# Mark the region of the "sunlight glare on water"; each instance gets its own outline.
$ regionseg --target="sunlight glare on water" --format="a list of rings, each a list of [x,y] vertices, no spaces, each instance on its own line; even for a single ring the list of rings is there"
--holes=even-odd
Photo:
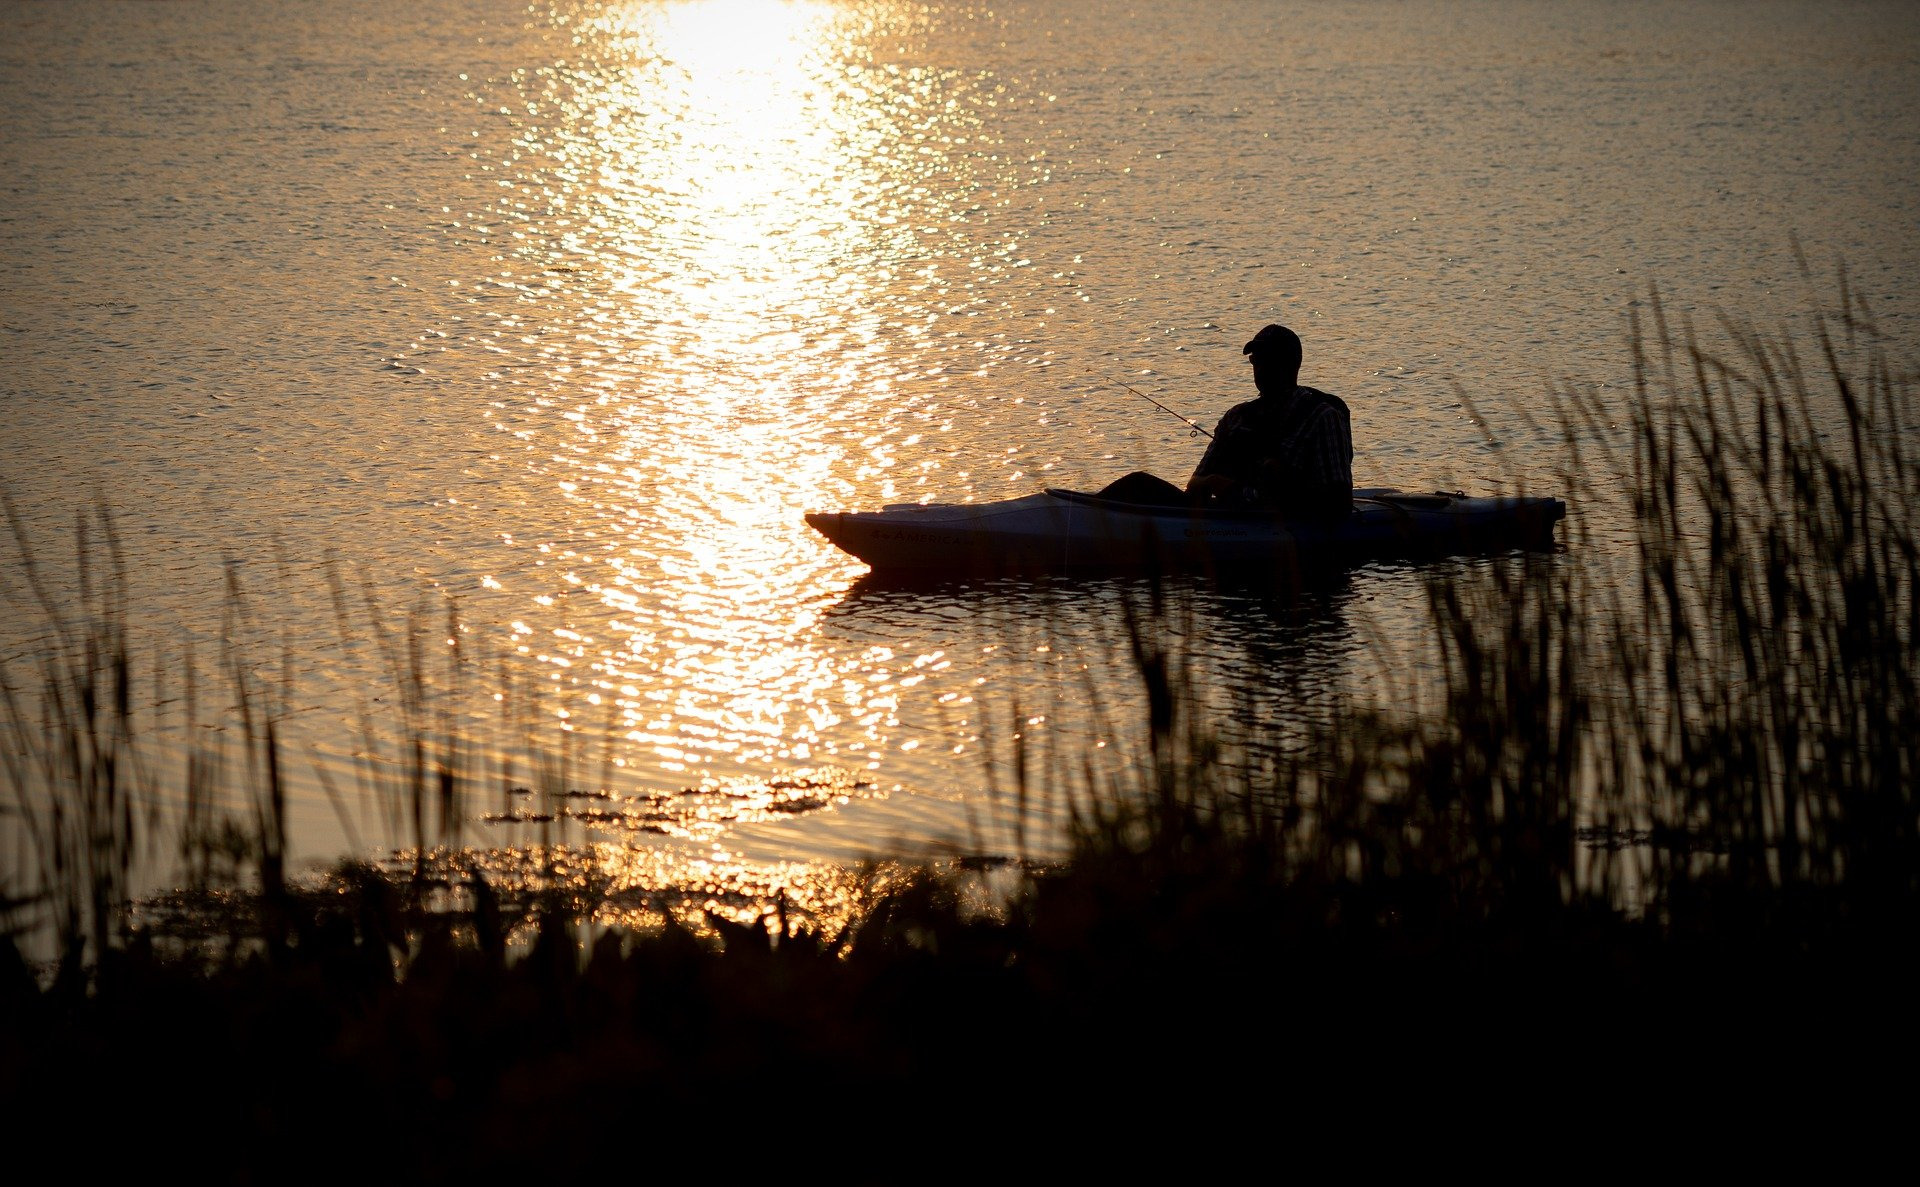
[[[358,699],[391,716],[385,648],[417,597],[456,605],[468,654],[502,653],[468,687],[537,685],[505,733],[473,713],[475,751],[521,761],[490,795],[481,844],[534,840],[525,752],[572,746],[563,789],[611,863],[671,852],[714,869],[776,869],[952,841],[1007,850],[992,791],[1014,739],[1128,765],[1142,703],[1123,629],[1138,582],[989,583],[890,588],[806,528],[805,511],[1003,499],[1052,485],[1091,490],[1134,468],[1182,479],[1205,443],[1123,383],[1205,424],[1251,393],[1241,342],[1269,320],[1301,330],[1309,381],[1353,407],[1360,484],[1493,491],[1556,481],[1548,383],[1630,391],[1621,314],[1660,281],[1678,310],[1722,305],[1765,322],[1805,307],[1793,237],[1817,269],[1838,256],[1898,340],[1914,325],[1911,179],[1920,168],[1920,25],[1910,4],[1486,0],[1423,6],[862,0],[424,0],[287,0],[265,20],[245,0],[159,5],[1,6],[0,269],[6,487],[50,557],[96,499],[119,509],[137,621],[159,657],[223,655],[229,574],[253,590],[258,664],[298,669],[287,729],[339,768],[364,758]],[[1370,668],[1417,676],[1422,573],[1384,565],[1352,574],[1298,606],[1259,591],[1175,588],[1182,607],[1164,628],[1227,721],[1252,727],[1309,721]],[[297,848],[320,855],[346,844],[323,795],[308,785],[292,801]],[[339,629],[327,565],[367,592],[377,628]],[[10,604],[0,655],[34,656],[34,616]]]
[[[917,107],[894,73],[864,68],[844,42],[856,10],[828,4],[698,0],[613,7],[584,25],[597,65],[589,74],[549,72],[528,107],[556,112],[522,147],[544,161],[545,200],[567,232],[527,247],[533,264],[581,278],[581,306],[545,319],[540,378],[566,428],[552,460],[557,487],[598,547],[581,555],[570,579],[605,606],[591,628],[568,622],[551,641],[518,644],[604,699],[622,738],[640,748],[615,760],[696,778],[718,757],[739,764],[876,761],[887,743],[899,688],[946,664],[938,653],[830,652],[819,645],[819,619],[859,570],[799,526],[806,510],[858,497],[898,498],[898,413],[917,401],[892,405],[901,345],[925,337],[924,321],[887,286],[897,265],[913,258],[916,177],[888,149],[919,139],[896,120]],[[525,619],[551,618],[545,606],[533,606]]]

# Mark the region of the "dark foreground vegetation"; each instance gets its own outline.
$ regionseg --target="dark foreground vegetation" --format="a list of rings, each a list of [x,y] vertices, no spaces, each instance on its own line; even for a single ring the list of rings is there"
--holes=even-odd
[[[46,919],[67,959],[43,973],[0,942],[0,1109],[21,1144],[80,1120],[99,1140],[63,1156],[74,1169],[154,1159],[195,1164],[200,1178],[250,1180],[370,1173],[430,1181],[589,1169],[768,1166],[859,1180],[1038,1171],[1015,1153],[1035,1134],[1084,1165],[1180,1148],[1200,1161],[1238,1149],[1285,1161],[1359,1131],[1389,1146],[1417,1127],[1450,1126],[1450,1142],[1503,1147],[1526,1129],[1606,1146],[1623,1133],[1720,1134],[1721,1118],[1782,1119],[1776,1138],[1872,1124],[1883,1083],[1860,1066],[1911,1077],[1920,909],[1920,807],[1915,794],[1920,487],[1910,373],[1895,370],[1864,308],[1842,285],[1838,308],[1800,338],[1774,340],[1723,323],[1712,351],[1653,310],[1632,398],[1562,393],[1558,421],[1575,508],[1612,496],[1595,474],[1620,476],[1632,538],[1622,550],[1499,559],[1435,572],[1430,597],[1446,703],[1406,715],[1354,708],[1257,775],[1224,757],[1142,611],[1134,637],[1149,704],[1150,769],[1120,782],[1089,769],[1073,786],[1016,789],[1071,799],[1077,824],[1068,861],[1003,869],[1004,901],[984,911],[965,867],[878,870],[853,917],[829,925],[775,902],[757,923],[686,918],[632,931],[591,927],[564,893],[509,897],[474,870],[455,881],[346,865],[318,884],[292,884],[279,869],[276,715],[257,712],[254,807],[237,838],[189,812],[190,882],[213,895],[218,853],[246,855],[246,887],[213,934],[182,936],[135,927],[128,876],[144,825],[116,765],[132,726],[111,604],[93,605],[71,660],[9,685],[10,777],[33,857],[5,887],[16,929]],[[429,716],[418,719],[403,800],[420,844],[458,793]]]

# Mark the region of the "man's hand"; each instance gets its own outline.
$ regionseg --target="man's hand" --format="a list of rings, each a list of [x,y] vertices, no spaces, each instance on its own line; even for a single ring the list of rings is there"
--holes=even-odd
[[[1215,501],[1231,495],[1235,492],[1236,485],[1230,477],[1219,473],[1191,479],[1186,488],[1186,494],[1204,501]]]

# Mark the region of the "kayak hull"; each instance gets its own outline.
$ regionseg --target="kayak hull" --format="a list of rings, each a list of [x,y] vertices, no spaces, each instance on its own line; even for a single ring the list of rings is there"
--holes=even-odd
[[[1290,568],[1303,564],[1553,547],[1555,526],[1567,510],[1561,500],[1542,497],[1470,497],[1458,494],[1413,495],[1382,488],[1355,491],[1354,514],[1336,523],[1291,522],[1267,512],[1225,512],[1124,504],[1058,488],[995,503],[896,505],[874,512],[808,513],[806,521],[834,544],[880,572],[994,574],[1095,570],[1180,569],[1201,571]]]

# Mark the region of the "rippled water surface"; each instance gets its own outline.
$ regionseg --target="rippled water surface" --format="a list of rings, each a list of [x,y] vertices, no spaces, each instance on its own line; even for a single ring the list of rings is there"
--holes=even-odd
[[[393,668],[378,631],[444,637],[430,597],[455,597],[475,688],[503,689],[504,726],[467,725],[494,752],[562,753],[598,808],[577,813],[615,850],[771,867],[953,839],[1000,846],[987,760],[1021,731],[1125,763],[1136,703],[1122,646],[1127,582],[889,589],[805,527],[802,512],[917,500],[984,501],[1052,485],[1087,488],[1139,467],[1182,478],[1203,444],[1122,382],[1207,422],[1252,392],[1239,345],[1266,321],[1286,320],[1306,339],[1304,380],[1346,396],[1355,413],[1359,483],[1489,491],[1552,481],[1546,440],[1525,426],[1550,381],[1625,386],[1623,312],[1657,280],[1680,307],[1721,306],[1767,321],[1806,307],[1793,237],[1821,274],[1841,257],[1895,339],[1912,341],[1920,137],[1920,12],[1908,4],[1682,3],[921,4],[686,0],[660,3],[75,3],[0,6],[0,310],[5,486],[46,554],[68,549],[74,511],[104,501],[118,511],[142,635],[206,658],[231,634],[222,585],[230,566],[253,601],[247,629],[264,668],[295,656],[294,723],[324,767],[362,750],[355,706]],[[1268,722],[1301,718],[1419,629],[1417,577],[1378,567],[1293,604],[1258,590],[1184,590],[1175,628],[1224,710]],[[346,842],[311,786],[294,810],[302,848],[324,854]],[[10,655],[39,639],[19,582],[8,587]],[[477,827],[505,839],[528,826],[508,795]]]

